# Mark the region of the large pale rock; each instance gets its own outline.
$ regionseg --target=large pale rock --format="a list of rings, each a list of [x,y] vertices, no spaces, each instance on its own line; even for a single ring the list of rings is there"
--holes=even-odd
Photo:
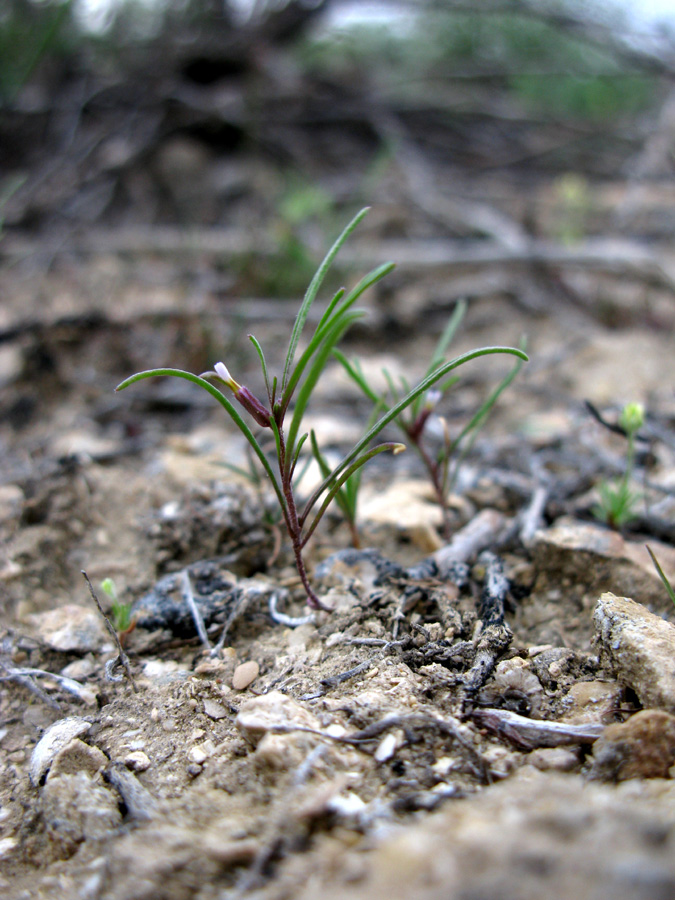
[[[617,594],[633,597],[659,611],[668,611],[670,601],[643,542],[626,541],[618,532],[591,522],[584,522],[565,516],[556,521],[554,525],[535,534],[532,550],[536,569],[540,580],[546,578],[558,584],[564,580],[584,586],[590,594],[612,589]],[[675,548],[653,540],[650,544],[668,578],[675,579]]]
[[[51,648],[59,651],[83,653],[100,650],[110,639],[102,618],[96,610],[74,604],[65,604],[54,609],[30,615],[30,620],[41,640]]]
[[[634,690],[643,706],[663,709],[675,713],[675,626],[649,611],[642,605],[629,598],[616,596],[611,593],[604,593],[598,601],[593,614],[597,643],[602,660],[611,667],[620,681]]]

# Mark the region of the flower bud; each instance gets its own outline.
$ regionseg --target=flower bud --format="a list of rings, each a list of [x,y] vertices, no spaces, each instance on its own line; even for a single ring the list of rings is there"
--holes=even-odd
[[[621,413],[619,420],[620,426],[629,434],[633,434],[639,430],[644,423],[644,407],[642,404],[633,402],[625,405]]]
[[[249,413],[261,427],[270,427],[271,423],[271,419],[269,411],[265,408],[259,399],[245,386],[240,386],[234,392],[234,396],[238,401]]]
[[[231,375],[224,363],[219,362],[214,365],[215,373],[219,379],[227,385],[233,393],[236,399],[261,427],[270,427],[271,419],[269,412],[258,398],[246,387],[239,384]]]
[[[214,365],[214,369],[219,378],[234,392],[238,391],[241,386],[233,379],[224,363],[218,362]]]

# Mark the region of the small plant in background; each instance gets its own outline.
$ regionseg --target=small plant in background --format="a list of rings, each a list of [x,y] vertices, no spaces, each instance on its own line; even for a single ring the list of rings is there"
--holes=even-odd
[[[480,348],[438,365],[415,387],[382,412],[340,462],[325,474],[322,481],[302,504],[297,495],[297,471],[302,451],[310,434],[301,432],[301,424],[312,393],[338,342],[347,330],[364,312],[352,308],[364,292],[394,268],[392,263],[382,264],[367,275],[349,292],[341,287],[328,304],[306,345],[296,360],[309,313],[324,279],[339,250],[367,213],[365,209],[356,215],[334,243],[313,277],[301,305],[291,332],[281,377],[270,377],[262,347],[253,335],[248,336],[258,355],[266,392],[266,400],[259,399],[248,387],[237,382],[222,362],[216,363],[214,370],[197,375],[179,369],[163,368],[137,373],[123,381],[116,389],[121,390],[143,379],[159,376],[173,376],[185,379],[202,387],[222,406],[247,440],[272,485],[292,547],[297,570],[311,607],[319,610],[325,608],[310,584],[303,554],[325,512],[343,487],[370,459],[385,451],[397,453],[406,448],[396,441],[370,446],[381,431],[452,371],[466,362],[488,354],[505,353],[528,359],[522,350],[506,347]],[[258,427],[273,435],[275,453],[270,461],[259,439],[221,388],[226,387]]]
[[[112,578],[105,578],[100,585],[101,589],[111,602],[111,618],[113,626],[118,635],[124,635],[131,631],[134,625],[131,614],[132,604],[121,601],[118,595],[116,585]]]
[[[593,512],[596,517],[614,528],[620,528],[635,517],[635,508],[641,497],[641,493],[633,489],[632,484],[635,462],[635,440],[637,433],[644,423],[644,407],[638,403],[628,403],[624,407],[619,418],[618,427],[627,439],[626,463],[623,477],[612,482],[604,481],[597,486],[600,500]]]
[[[288,184],[276,203],[277,220],[274,225],[276,251],[264,265],[262,290],[275,296],[293,296],[303,289],[314,272],[313,252],[308,237],[314,233],[322,234],[327,231],[333,218],[334,202],[333,197],[319,186],[296,177],[289,176]]]
[[[397,415],[394,420],[420,458],[426,470],[442,515],[443,536],[449,540],[450,526],[448,499],[457,481],[460,465],[473,445],[481,429],[502,392],[509,386],[519,371],[526,356],[523,352],[512,369],[497,386],[456,436],[451,437],[447,424],[442,417],[443,437],[441,448],[434,452],[428,445],[428,423],[443,397],[459,379],[456,375],[438,383],[431,389],[421,394]],[[388,388],[383,392],[378,392],[368,383],[358,360],[349,361],[339,350],[333,352],[350,376],[374,405],[375,414],[389,411],[411,387],[404,378],[398,386],[386,368],[383,372]],[[443,366],[447,351],[466,313],[467,304],[463,301],[456,305],[455,310],[437,344],[424,377],[428,379]]]
[[[585,237],[588,217],[591,210],[590,184],[582,175],[572,172],[559,176],[554,183],[554,220],[552,224],[553,233],[562,243],[568,246],[572,246],[578,243]]]

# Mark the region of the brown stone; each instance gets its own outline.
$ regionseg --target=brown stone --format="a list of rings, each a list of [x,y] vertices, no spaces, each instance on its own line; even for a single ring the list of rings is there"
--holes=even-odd
[[[638,712],[626,722],[609,725],[593,746],[593,762],[590,777],[597,780],[620,781],[636,778],[664,778],[668,776],[669,770],[675,761],[675,717],[662,711],[650,709]]]

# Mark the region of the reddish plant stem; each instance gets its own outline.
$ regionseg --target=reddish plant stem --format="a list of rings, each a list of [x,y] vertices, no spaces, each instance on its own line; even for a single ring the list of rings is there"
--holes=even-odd
[[[299,522],[297,507],[292,485],[293,465],[286,466],[287,451],[283,431],[283,413],[280,413],[278,422],[279,440],[279,470],[287,509],[285,519],[294,554],[296,567],[311,608],[324,610],[328,609],[321,601],[310,584],[302,554],[302,528]]]
[[[442,516],[442,536],[446,541],[450,539],[450,521],[446,495],[442,483],[441,468],[438,463],[431,458],[419,439],[420,435],[414,436],[409,432],[407,432],[429,474],[432,485]]]

